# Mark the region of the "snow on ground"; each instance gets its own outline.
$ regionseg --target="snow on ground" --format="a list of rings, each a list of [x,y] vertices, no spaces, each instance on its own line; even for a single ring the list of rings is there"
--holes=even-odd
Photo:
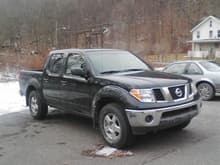
[[[25,98],[20,96],[19,91],[19,83],[16,81],[12,82],[1,82],[0,85],[0,116],[6,114],[10,113],[24,111],[22,110],[26,109],[25,104]]]
[[[83,150],[81,154],[85,156],[91,157],[95,158],[93,157],[97,157],[110,158],[111,159],[115,157],[123,157],[132,156],[135,154],[129,151],[123,150],[118,150],[118,149],[107,146],[101,145],[103,144],[99,144],[95,146],[94,145],[91,149],[85,150]]]

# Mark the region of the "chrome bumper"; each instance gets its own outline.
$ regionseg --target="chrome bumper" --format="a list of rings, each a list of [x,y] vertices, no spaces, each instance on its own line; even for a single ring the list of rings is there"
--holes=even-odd
[[[191,119],[199,113],[202,106],[202,104],[201,100],[197,100],[197,101],[192,102],[176,106],[169,107],[156,109],[142,110],[133,110],[127,109],[125,110],[131,127],[154,127],[162,125],[170,125],[181,122]]]

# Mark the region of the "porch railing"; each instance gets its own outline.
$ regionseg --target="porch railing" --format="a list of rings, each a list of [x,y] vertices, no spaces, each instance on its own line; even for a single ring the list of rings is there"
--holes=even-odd
[[[218,58],[220,58],[220,51],[216,51],[215,57]]]
[[[188,57],[192,57],[203,58],[207,58],[209,54],[209,52],[207,51],[188,51]],[[220,52],[219,51],[219,53],[220,53]]]

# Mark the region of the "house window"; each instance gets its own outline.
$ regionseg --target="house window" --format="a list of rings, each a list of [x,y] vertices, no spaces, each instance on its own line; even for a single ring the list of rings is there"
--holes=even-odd
[[[210,27],[212,27],[212,20],[210,20]]]
[[[197,39],[201,38],[200,37],[200,31],[197,31]]]
[[[220,30],[218,30],[217,33],[218,38],[220,38]]]
[[[211,31],[213,30],[209,31],[209,37],[212,38],[213,36],[213,31]]]

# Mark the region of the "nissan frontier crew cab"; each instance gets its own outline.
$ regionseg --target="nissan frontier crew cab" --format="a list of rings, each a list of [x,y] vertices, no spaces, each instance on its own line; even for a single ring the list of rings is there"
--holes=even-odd
[[[19,76],[20,94],[26,96],[26,103],[30,110],[32,117],[36,119],[44,119],[47,115],[49,106],[65,110],[77,114],[92,118],[94,127],[99,127],[104,140],[112,147],[121,148],[128,146],[132,141],[133,135],[146,134],[147,132],[170,128],[177,129],[182,129],[187,126],[190,122],[199,112],[202,105],[200,99],[198,92],[190,79],[183,77],[166,73],[156,72],[145,62],[129,52],[121,50],[103,49],[67,49],[61,50],[51,51],[45,64],[43,70],[31,71],[21,71]]]

